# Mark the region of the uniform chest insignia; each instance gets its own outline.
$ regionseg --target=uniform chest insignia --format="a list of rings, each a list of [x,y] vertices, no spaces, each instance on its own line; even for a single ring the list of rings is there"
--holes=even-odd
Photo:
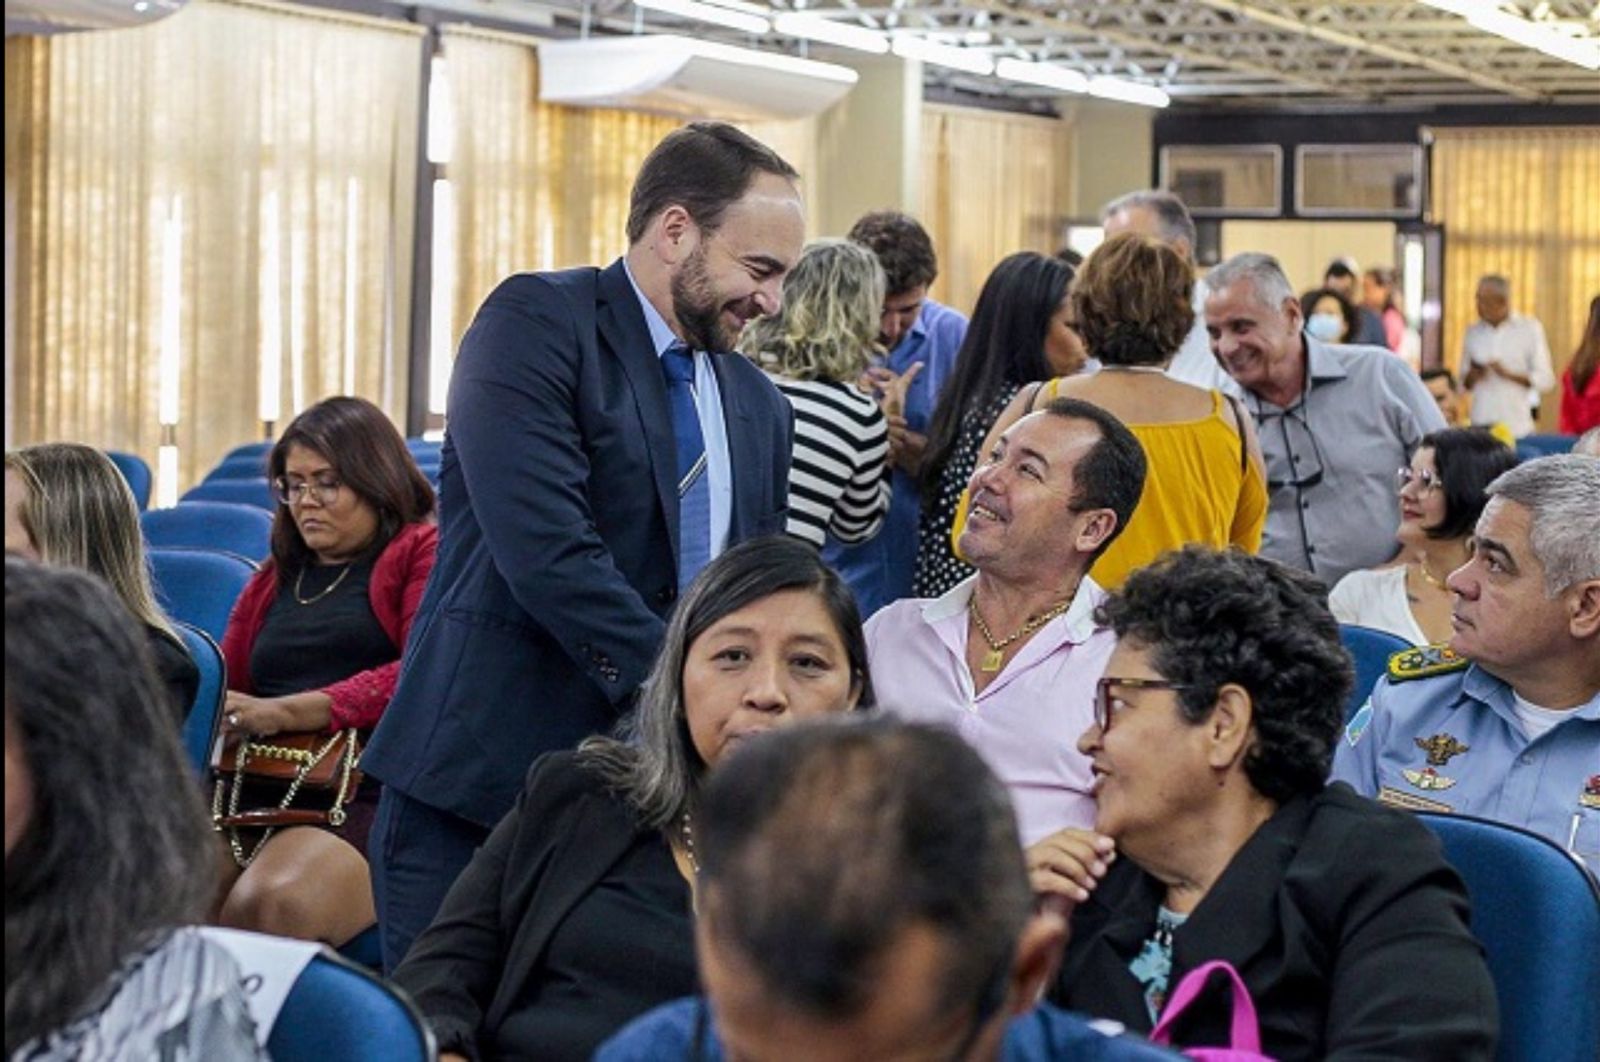
[[[1426,752],[1426,760],[1429,767],[1443,767],[1455,756],[1468,751],[1470,746],[1462,744],[1450,734],[1436,734],[1426,739],[1418,737],[1414,739],[1416,746]]]
[[[1397,652],[1389,658],[1387,672],[1391,683],[1409,681],[1452,672],[1466,668],[1471,662],[1445,644],[1415,647]]]
[[[1600,773],[1589,777],[1580,798],[1580,804],[1585,807],[1600,809]]]
[[[1409,782],[1418,788],[1427,791],[1437,791],[1450,788],[1456,784],[1456,780],[1438,774],[1433,767],[1426,767],[1421,770],[1405,769],[1403,774]]]

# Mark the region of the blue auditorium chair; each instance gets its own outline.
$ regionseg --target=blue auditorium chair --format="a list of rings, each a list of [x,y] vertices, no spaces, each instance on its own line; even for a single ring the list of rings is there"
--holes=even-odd
[[[120,451],[106,451],[106,455],[118,469],[131,488],[140,511],[148,508],[152,487],[152,473],[147,463],[138,455]]]
[[[242,444],[231,449],[221,460],[225,461],[242,457],[254,457],[260,459],[264,466],[266,456],[275,444],[273,440],[265,440]]]
[[[187,491],[180,499],[180,504],[192,501],[212,501],[251,505],[274,513],[279,503],[265,477],[258,477],[253,479],[222,479],[203,482]]]
[[[324,950],[313,959],[294,983],[268,1038],[267,1049],[275,1062],[433,1062],[437,1057],[436,1041],[424,1018],[403,991],[350,961]]]
[[[1542,1062],[1595,1062],[1600,1038],[1600,886],[1579,861],[1546,838],[1511,825],[1460,815],[1419,812],[1418,817],[1440,838],[1446,858],[1464,878],[1471,900],[1471,929],[1484,946],[1499,1003],[1500,1039],[1498,1060],[1538,1060]]]
[[[186,752],[197,769],[204,772],[209,764],[209,748],[217,717],[221,710],[226,691],[225,662],[217,642],[199,628],[187,623],[179,622],[174,625],[199,671],[200,680],[195,700],[187,716],[182,732],[182,739]]]
[[[185,549],[151,549],[148,554],[157,597],[165,612],[175,619],[195,626],[220,643],[234,603],[256,570],[255,564],[242,556],[217,551]]]
[[[236,554],[258,562],[268,557],[274,516],[255,506],[223,502],[186,501],[177,507],[147,511],[141,515],[141,524],[147,544],[152,548],[181,548],[218,550]]]
[[[1567,453],[1571,451],[1576,441],[1576,436],[1557,434],[1530,434],[1517,440],[1516,448],[1519,459],[1524,461],[1544,456]]]
[[[1365,702],[1378,680],[1387,673],[1388,660],[1396,652],[1411,648],[1411,643],[1390,633],[1362,626],[1341,623],[1339,627],[1342,642],[1351,655],[1355,666],[1355,680],[1346,707],[1345,718],[1349,721]]]
[[[266,478],[267,470],[267,454],[260,454],[226,458],[205,474],[204,481],[253,479],[258,478]]]

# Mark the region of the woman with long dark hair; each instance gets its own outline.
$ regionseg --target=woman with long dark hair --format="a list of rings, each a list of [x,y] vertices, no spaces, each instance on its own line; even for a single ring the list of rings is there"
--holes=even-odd
[[[271,558],[243,590],[222,640],[229,686],[222,724],[228,735],[266,737],[284,732],[355,730],[365,735],[376,725],[395,689],[402,649],[432,567],[437,543],[434,494],[392,422],[371,401],[334,396],[297,415],[273,448],[267,464],[280,505],[272,533]],[[268,830],[228,830],[229,861],[217,918],[227,926],[342,944],[376,921],[365,849],[379,793],[375,780],[361,783],[341,824]]]
[[[1023,251],[1003,259],[990,274],[980,294],[952,374],[943,389],[929,426],[928,443],[919,472],[923,501],[913,593],[917,597],[938,597],[973,573],[971,568],[952,553],[951,531],[958,502],[977,463],[980,444],[998,416],[1024,385],[1078,372],[1087,363],[1083,347],[1071,325],[1067,297],[1074,270],[1060,259]]]
[[[1588,321],[1580,344],[1562,377],[1558,431],[1566,434],[1580,435],[1600,424],[1600,294],[1591,299]]]

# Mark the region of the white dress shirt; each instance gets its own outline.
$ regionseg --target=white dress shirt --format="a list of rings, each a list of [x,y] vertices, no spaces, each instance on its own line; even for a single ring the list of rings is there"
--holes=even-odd
[[[1497,326],[1481,320],[1468,327],[1463,343],[1463,372],[1475,365],[1485,366],[1495,363],[1516,374],[1530,378],[1532,387],[1524,387],[1492,371],[1487,372],[1472,388],[1471,420],[1474,425],[1504,424],[1516,438],[1534,432],[1529,400],[1554,387],[1556,382],[1549,348],[1543,327],[1537,319],[1512,313]]]

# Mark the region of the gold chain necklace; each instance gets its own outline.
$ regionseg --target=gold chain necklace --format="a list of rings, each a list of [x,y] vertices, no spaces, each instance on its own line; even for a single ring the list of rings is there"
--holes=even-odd
[[[997,672],[1002,667],[1005,648],[1024,636],[1035,631],[1067,610],[1076,594],[1075,590],[1062,601],[1044,612],[1029,618],[1016,632],[1005,638],[997,641],[977,607],[975,591],[969,602],[969,612],[990,650],[983,658],[980,666],[982,671],[989,673]]]
[[[1447,589],[1446,582],[1433,575],[1428,569],[1426,559],[1419,557],[1417,561],[1417,565],[1419,572],[1426,583],[1437,589],[1443,590]]]
[[[307,566],[302,568],[296,580],[293,592],[296,602],[303,606],[314,604],[332,593],[342,582],[350,571],[351,563],[347,562],[343,569],[334,581],[325,589],[309,598],[302,598],[301,593],[301,587]]]

